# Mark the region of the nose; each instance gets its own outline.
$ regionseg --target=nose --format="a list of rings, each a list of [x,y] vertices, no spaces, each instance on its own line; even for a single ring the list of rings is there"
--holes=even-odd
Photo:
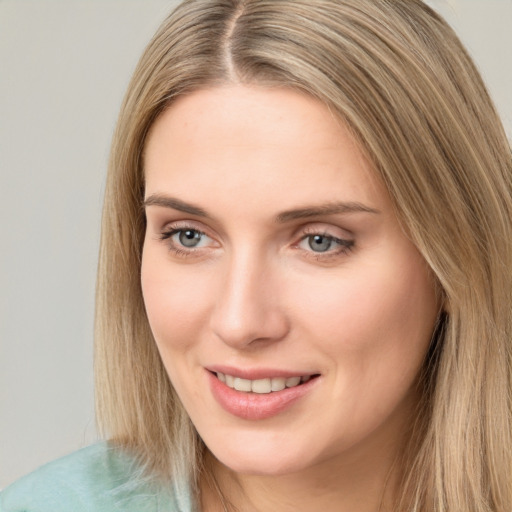
[[[283,339],[289,330],[289,322],[281,301],[279,270],[260,257],[246,253],[231,258],[223,273],[219,287],[220,292],[211,316],[211,328],[214,334],[226,344],[239,349],[258,346],[265,342],[269,343]]]

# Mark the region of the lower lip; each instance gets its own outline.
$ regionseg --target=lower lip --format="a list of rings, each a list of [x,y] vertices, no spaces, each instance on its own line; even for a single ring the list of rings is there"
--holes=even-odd
[[[236,391],[220,381],[214,374],[208,372],[210,387],[214,397],[224,410],[233,415],[246,420],[262,420],[275,416],[289,408],[297,401],[308,393],[317,383],[318,377],[313,378],[307,382],[294,387],[284,389],[280,391],[263,394]]]

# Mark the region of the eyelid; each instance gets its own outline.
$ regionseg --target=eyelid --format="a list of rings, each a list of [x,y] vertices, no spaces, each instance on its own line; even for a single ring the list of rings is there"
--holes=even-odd
[[[195,229],[201,232],[207,230],[203,223],[197,221],[192,219],[181,219],[179,220],[167,220],[166,222],[162,222],[161,225],[162,226],[159,230],[162,232],[171,230],[172,229],[184,229],[188,228],[191,229]]]
[[[185,219],[183,220],[169,221],[162,223],[162,227],[156,227],[156,231],[161,235],[168,233],[172,231],[178,231],[193,230],[205,235],[215,241],[218,238],[214,232],[207,226],[202,223],[195,220],[189,219]]]
[[[182,227],[171,227],[162,231],[159,237],[163,240],[167,240],[171,238],[178,233],[189,231],[193,231],[197,233],[202,236],[212,239],[210,236],[203,231],[198,229],[191,226],[184,226]]]
[[[322,234],[336,238],[343,239],[351,239],[354,237],[354,233],[347,229],[328,222],[309,222],[311,223],[304,224],[298,229],[298,233],[300,236],[300,233],[310,235],[318,234]]]

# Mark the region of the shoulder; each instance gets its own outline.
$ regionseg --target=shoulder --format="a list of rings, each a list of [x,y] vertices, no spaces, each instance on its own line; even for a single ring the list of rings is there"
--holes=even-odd
[[[179,507],[174,495],[163,488],[159,488],[140,478],[141,473],[134,460],[125,453],[106,443],[98,443],[50,463],[21,479],[0,493],[0,512],[113,512],[117,511],[128,512],[190,512],[185,508]],[[181,494],[189,494],[182,489]]]

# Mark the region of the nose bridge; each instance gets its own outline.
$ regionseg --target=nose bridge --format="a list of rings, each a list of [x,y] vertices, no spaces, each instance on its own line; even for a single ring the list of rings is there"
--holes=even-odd
[[[212,329],[216,335],[229,345],[240,347],[246,346],[257,340],[278,340],[285,335],[287,328],[286,318],[279,304],[279,284],[278,271],[261,251],[256,250],[248,244],[244,247],[233,251],[226,259],[219,288],[220,292],[212,316]]]

